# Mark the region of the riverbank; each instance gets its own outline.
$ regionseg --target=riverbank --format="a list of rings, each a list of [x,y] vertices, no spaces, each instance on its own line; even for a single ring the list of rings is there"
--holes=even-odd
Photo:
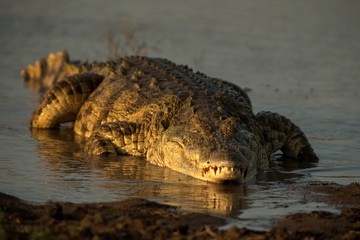
[[[50,202],[42,204],[31,204],[9,195],[0,193],[0,239],[236,239],[240,238],[249,239],[302,239],[306,237],[320,239],[358,239],[360,235],[360,185],[356,183],[344,186],[321,183],[307,185],[304,190],[308,200],[331,203],[342,211],[338,214],[321,211],[316,211],[309,213],[298,213],[289,215],[274,225],[270,231],[255,231],[244,228],[231,227],[223,231],[218,228],[226,223],[224,219],[214,216],[198,213],[185,212],[175,207],[138,198],[108,203],[80,203],[82,204]]]

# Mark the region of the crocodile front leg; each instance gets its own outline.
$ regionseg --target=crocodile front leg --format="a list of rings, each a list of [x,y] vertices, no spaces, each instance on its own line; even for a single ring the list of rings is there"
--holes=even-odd
[[[260,128],[262,131],[262,140],[264,148],[268,156],[280,149],[285,156],[296,159],[306,161],[317,161],[318,159],[305,135],[298,126],[295,125],[292,121],[281,115],[276,113],[266,112],[261,112],[256,115],[256,119],[260,122]]]
[[[34,128],[57,128],[61,123],[70,122],[74,122],[81,107],[88,97],[99,85],[103,81],[103,76],[92,73],[82,73],[67,78],[58,82],[51,88],[47,91],[41,102],[32,114],[30,121],[30,126]]]
[[[114,155],[118,154],[122,155],[126,155],[143,156],[145,151],[145,146],[144,142],[145,134],[144,125],[142,124],[126,122],[127,121],[122,121],[116,122],[105,123],[98,127],[90,137],[91,138],[86,139],[85,154],[92,155]]]

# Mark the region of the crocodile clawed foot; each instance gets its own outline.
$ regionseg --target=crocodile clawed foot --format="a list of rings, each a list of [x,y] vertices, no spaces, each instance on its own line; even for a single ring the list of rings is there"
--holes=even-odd
[[[89,139],[87,139],[85,146],[84,151],[86,155],[95,156],[116,156],[117,154],[116,150],[114,146],[110,141],[100,138],[95,134],[96,135],[92,135]]]

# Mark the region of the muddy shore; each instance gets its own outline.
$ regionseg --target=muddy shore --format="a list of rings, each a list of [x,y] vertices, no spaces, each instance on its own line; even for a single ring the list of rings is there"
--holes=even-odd
[[[0,239],[240,239],[360,239],[360,185],[356,183],[344,186],[322,183],[316,183],[305,186],[303,190],[311,201],[331,203],[342,211],[338,214],[322,211],[316,211],[309,213],[298,213],[289,215],[274,225],[270,231],[254,231],[249,229],[232,227],[222,231],[218,228],[226,223],[224,219],[217,217],[199,213],[186,212],[171,206],[137,198],[111,203],[85,203],[79,204],[50,202],[43,204],[31,204],[9,195],[0,193]]]

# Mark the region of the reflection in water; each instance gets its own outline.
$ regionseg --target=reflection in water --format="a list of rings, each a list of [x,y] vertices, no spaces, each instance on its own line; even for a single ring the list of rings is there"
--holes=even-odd
[[[240,211],[249,208],[247,200],[249,193],[249,184],[243,185],[221,185],[205,182],[177,172],[165,167],[155,166],[140,158],[131,156],[122,156],[107,158],[98,156],[84,159],[82,151],[82,139],[73,134],[72,128],[66,128],[59,130],[37,129],[32,129],[32,136],[39,142],[38,151],[42,160],[43,168],[49,171],[49,176],[55,176],[63,180],[56,184],[65,184],[70,175],[70,179],[84,180],[90,178],[97,181],[97,185],[89,187],[100,189],[96,199],[89,199],[89,201],[110,201],[119,200],[119,198],[140,197],[155,200],[177,206],[194,211],[208,212],[228,216],[237,217]],[[272,170],[260,172],[257,177],[257,182],[276,181],[287,179],[297,178],[302,175],[287,172],[285,166],[292,169],[297,167],[294,162],[286,159],[286,165],[281,164],[283,161],[276,160],[272,162]],[[103,194],[104,192],[114,197],[104,199]],[[84,194],[75,192],[74,194]]]
[[[162,200],[163,198],[168,204],[180,206],[194,210],[204,210],[225,215],[236,215],[239,209],[243,209],[247,207],[244,198],[246,195],[246,186],[223,186],[211,183],[207,183],[183,174],[174,171],[165,167],[158,167],[138,158],[130,156],[119,157],[118,161],[110,160],[104,161],[100,159],[93,160],[91,165],[98,169],[104,170],[99,173],[104,177],[118,183],[115,185],[104,185],[104,187],[113,188],[112,190],[116,191],[119,189],[128,188],[128,186],[119,187],[122,185],[130,185],[133,191],[135,196]]]
[[[36,139],[40,143],[38,147],[38,151],[41,156],[45,157],[49,160],[56,160],[60,161],[75,157],[80,158],[82,157],[81,150],[81,141],[73,132],[73,128],[55,129],[48,129],[32,128],[31,133],[32,137]]]

